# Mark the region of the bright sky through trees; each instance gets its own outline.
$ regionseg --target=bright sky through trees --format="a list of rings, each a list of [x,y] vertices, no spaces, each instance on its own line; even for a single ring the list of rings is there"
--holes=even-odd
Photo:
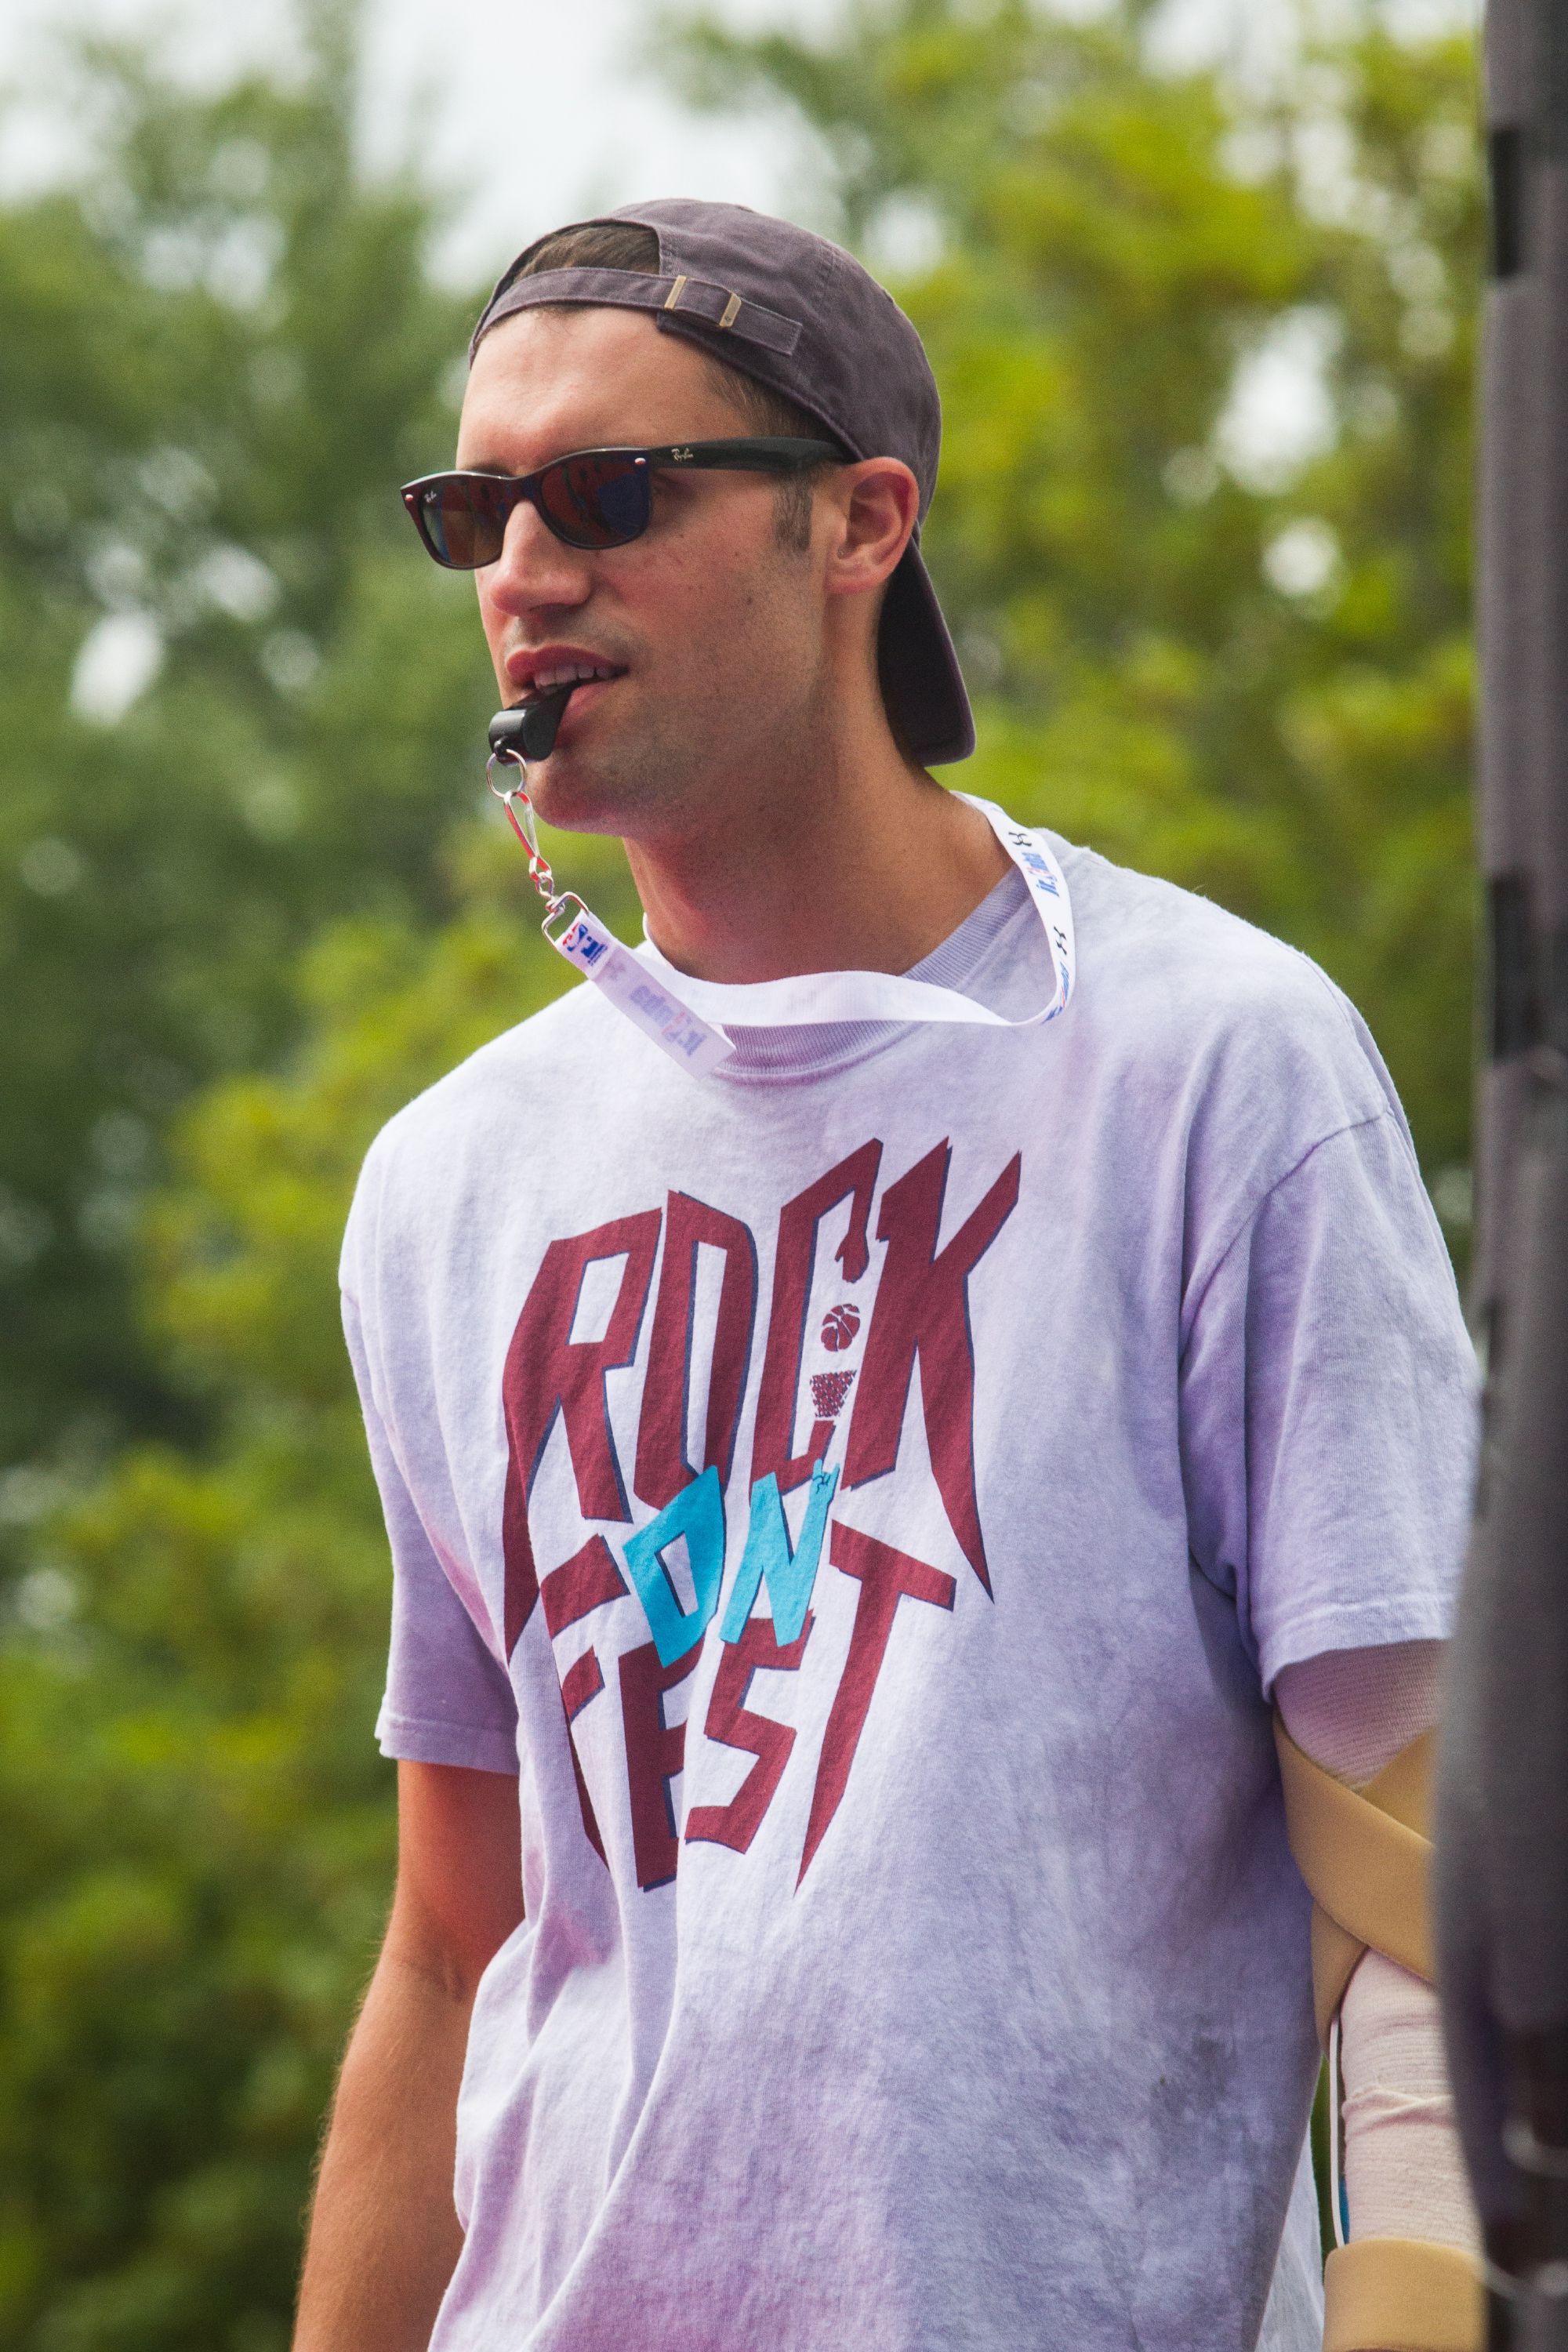
[[[384,163],[407,152],[465,194],[444,258],[462,283],[479,277],[531,236],[576,213],[656,193],[688,193],[802,213],[814,174],[799,141],[776,123],[696,115],[681,105],[643,54],[652,12],[642,0],[583,0],[568,10],[542,0],[445,0],[438,13],[425,0],[365,0],[363,128],[369,157]],[[208,76],[275,58],[289,44],[286,0],[252,0],[243,10],[217,9],[195,0],[9,0],[0,15],[0,83],[9,81],[40,37],[79,24],[145,37],[171,21],[181,26],[181,47],[192,70]],[[1278,70],[1294,38],[1292,10],[1258,7],[1255,0],[1164,0],[1157,48],[1173,65],[1189,64],[1240,45],[1255,70]],[[0,188],[50,167],[68,131],[35,106],[8,126],[0,156]],[[721,0],[711,13],[740,31],[778,26],[808,33],[832,21],[837,0]],[[1473,21],[1479,0],[1399,0],[1390,15],[1415,32]],[[1100,0],[1058,0],[1061,16],[1087,19],[1103,12]],[[498,107],[493,98],[497,68],[517,94]],[[1331,0],[1319,12],[1327,20],[1345,12]]]
[[[388,164],[405,153],[467,195],[442,261],[464,284],[492,270],[531,236],[577,213],[656,193],[691,193],[767,207],[785,203],[796,178],[801,142],[778,130],[692,116],[641,56],[651,12],[635,0],[585,0],[568,10],[536,0],[445,0],[438,13],[425,0],[369,0],[365,8],[362,127],[368,159]],[[239,12],[177,0],[10,0],[0,15],[0,79],[9,79],[42,36],[79,24],[143,37],[176,21],[187,69],[206,79],[287,53],[289,37],[285,0],[258,0]],[[0,184],[49,171],[70,131],[36,102],[8,131]],[[824,17],[824,0],[730,0],[721,14],[739,26],[767,19],[804,26]]]

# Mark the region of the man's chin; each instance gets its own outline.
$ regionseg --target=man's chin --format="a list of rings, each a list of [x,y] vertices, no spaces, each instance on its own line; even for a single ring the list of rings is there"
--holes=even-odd
[[[530,796],[540,818],[550,826],[565,832],[620,835],[634,825],[639,796],[628,779],[619,778],[601,758],[559,744],[547,760],[530,772]]]

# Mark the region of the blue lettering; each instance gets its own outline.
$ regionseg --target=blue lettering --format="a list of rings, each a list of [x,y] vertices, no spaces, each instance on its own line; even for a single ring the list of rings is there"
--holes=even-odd
[[[776,1475],[771,1473],[752,1486],[747,1541],[721,1628],[721,1639],[731,1644],[741,1640],[764,1577],[767,1584],[775,1641],[782,1647],[792,1643],[802,1633],[816,1577],[829,1507],[840,1475],[837,1465],[826,1473],[819,1461],[814,1467],[798,1546],[792,1552],[785,1516]]]
[[[717,1610],[726,1550],[723,1496],[717,1468],[710,1465],[651,1521],[626,1540],[624,1550],[627,1571],[643,1606],[661,1666],[668,1666],[697,1645]],[[696,1600],[689,1613],[680,1609],[661,1557],[664,1549],[684,1536]]]

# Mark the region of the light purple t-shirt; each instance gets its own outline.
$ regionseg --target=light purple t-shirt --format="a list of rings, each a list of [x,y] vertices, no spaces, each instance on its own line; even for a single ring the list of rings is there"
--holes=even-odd
[[[1325,1650],[1444,1635],[1468,1510],[1474,1371],[1446,1254],[1386,1073],[1347,1002],[1299,954],[1197,898],[1055,842],[1075,903],[1079,991],[1058,1022],[1025,1032],[924,1024],[751,1034],[738,1063],[695,1081],[584,986],[478,1053],[392,1121],[369,1154],[344,1244],[346,1312],[395,1563],[391,1659],[380,1737],[389,1755],[521,1773],[524,1923],[489,1968],[476,2003],[459,2111],[457,2197],[467,2240],[432,2339],[436,2352],[994,2352],[1071,2346],[1074,2352],[1315,2352],[1321,2305],[1304,2128],[1315,2071],[1305,1894],[1287,1849],[1266,1694],[1282,1665]],[[1048,997],[1052,978],[1024,885],[1011,875],[920,971],[1016,1016]]]

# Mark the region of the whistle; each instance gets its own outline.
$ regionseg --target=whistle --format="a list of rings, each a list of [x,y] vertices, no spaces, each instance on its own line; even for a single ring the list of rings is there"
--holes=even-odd
[[[488,731],[490,752],[496,757],[517,757],[529,763],[546,759],[552,751],[563,711],[575,683],[548,690],[531,701],[500,711],[490,721]]]

